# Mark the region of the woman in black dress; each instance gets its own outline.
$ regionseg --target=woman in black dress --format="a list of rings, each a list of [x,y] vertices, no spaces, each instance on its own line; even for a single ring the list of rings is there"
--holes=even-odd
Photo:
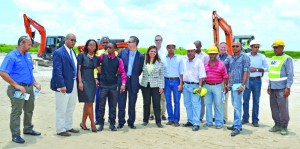
[[[97,79],[94,79],[94,68],[100,69],[98,68],[100,68],[98,60],[99,59],[95,54],[98,48],[97,42],[93,39],[89,39],[86,43],[84,48],[84,52],[80,53],[78,56],[78,94],[79,102],[84,102],[83,113],[82,122],[80,123],[80,127],[84,130],[89,130],[86,125],[86,121],[88,116],[91,122],[91,127],[93,132],[97,132],[95,123],[94,121],[93,104],[95,96],[96,88],[98,81]]]

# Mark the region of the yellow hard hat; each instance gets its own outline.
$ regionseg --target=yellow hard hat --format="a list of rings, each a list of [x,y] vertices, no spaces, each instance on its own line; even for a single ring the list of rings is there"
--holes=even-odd
[[[201,97],[206,95],[207,93],[207,89],[203,87],[202,86],[200,93],[198,92],[198,88],[195,88],[193,91],[193,93],[199,95],[197,96],[201,96]]]
[[[284,41],[280,39],[277,39],[273,42],[272,47],[281,46],[285,46]]]
[[[209,54],[212,53],[219,53],[218,50],[218,48],[216,46],[212,46],[208,48],[208,52]]]

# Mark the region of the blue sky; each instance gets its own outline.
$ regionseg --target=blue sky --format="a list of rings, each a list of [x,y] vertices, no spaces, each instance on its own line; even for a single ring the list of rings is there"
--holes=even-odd
[[[46,28],[47,35],[65,35],[68,33],[74,33],[77,37],[77,45],[83,45],[89,38],[96,39],[106,36],[112,38],[124,38],[127,40],[129,36],[134,35],[140,39],[140,43],[139,47],[148,47],[154,43],[154,36],[158,34],[162,35],[164,40],[163,45],[169,40],[174,40],[178,47],[184,47],[189,43],[198,40],[202,41],[204,49],[213,45],[212,16],[213,9],[230,24],[234,35],[245,35],[250,34],[255,35],[256,39],[260,41],[262,45],[261,49],[271,50],[271,44],[276,38],[280,38],[284,40],[286,44],[285,50],[300,51],[299,45],[300,21],[300,0],[242,0],[238,1],[226,0],[143,0],[119,0],[117,1],[107,0],[9,0],[1,1],[0,10],[1,17],[0,22],[0,43],[12,44],[16,44],[18,37],[26,34],[22,16],[24,12],[30,17],[38,22]],[[221,41],[224,41],[224,33],[220,29],[220,35]],[[37,32],[36,41],[40,42],[40,37]]]

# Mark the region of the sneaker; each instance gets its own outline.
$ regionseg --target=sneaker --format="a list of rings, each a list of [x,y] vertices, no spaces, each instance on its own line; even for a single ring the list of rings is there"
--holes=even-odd
[[[277,125],[274,125],[270,130],[269,128],[269,132],[274,132],[281,131],[281,127]]]
[[[288,133],[288,131],[286,127],[282,127],[280,133],[282,135],[287,135]]]
[[[220,129],[224,127],[220,125],[216,125],[216,129]]]

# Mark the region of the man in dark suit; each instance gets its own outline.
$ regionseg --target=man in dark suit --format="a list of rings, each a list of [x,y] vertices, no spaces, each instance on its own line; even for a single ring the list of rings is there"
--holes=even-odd
[[[139,39],[135,36],[130,36],[128,42],[128,48],[124,49],[120,51],[119,58],[123,59],[125,71],[127,75],[127,79],[126,84],[122,84],[121,82],[121,78],[118,79],[119,89],[121,85],[125,85],[126,87],[125,92],[120,92],[119,90],[118,100],[118,114],[119,124],[117,128],[119,128],[119,129],[123,127],[126,121],[125,120],[125,112],[127,97],[127,93],[129,97],[128,108],[128,113],[129,117],[127,121],[128,126],[133,129],[137,128],[134,124],[135,120],[135,108],[137,97],[137,96],[139,89],[139,77],[142,72],[144,61],[144,55],[137,51],[137,47],[139,42]]]
[[[56,50],[53,55],[53,69],[51,83],[51,90],[55,91],[56,103],[56,127],[57,135],[64,136],[70,136],[70,133],[78,133],[79,131],[72,128],[72,119],[77,99],[77,80],[76,82],[77,74],[77,62],[76,55],[72,48],[75,46],[76,40],[76,36],[73,34],[68,34],[65,41],[65,45]]]

